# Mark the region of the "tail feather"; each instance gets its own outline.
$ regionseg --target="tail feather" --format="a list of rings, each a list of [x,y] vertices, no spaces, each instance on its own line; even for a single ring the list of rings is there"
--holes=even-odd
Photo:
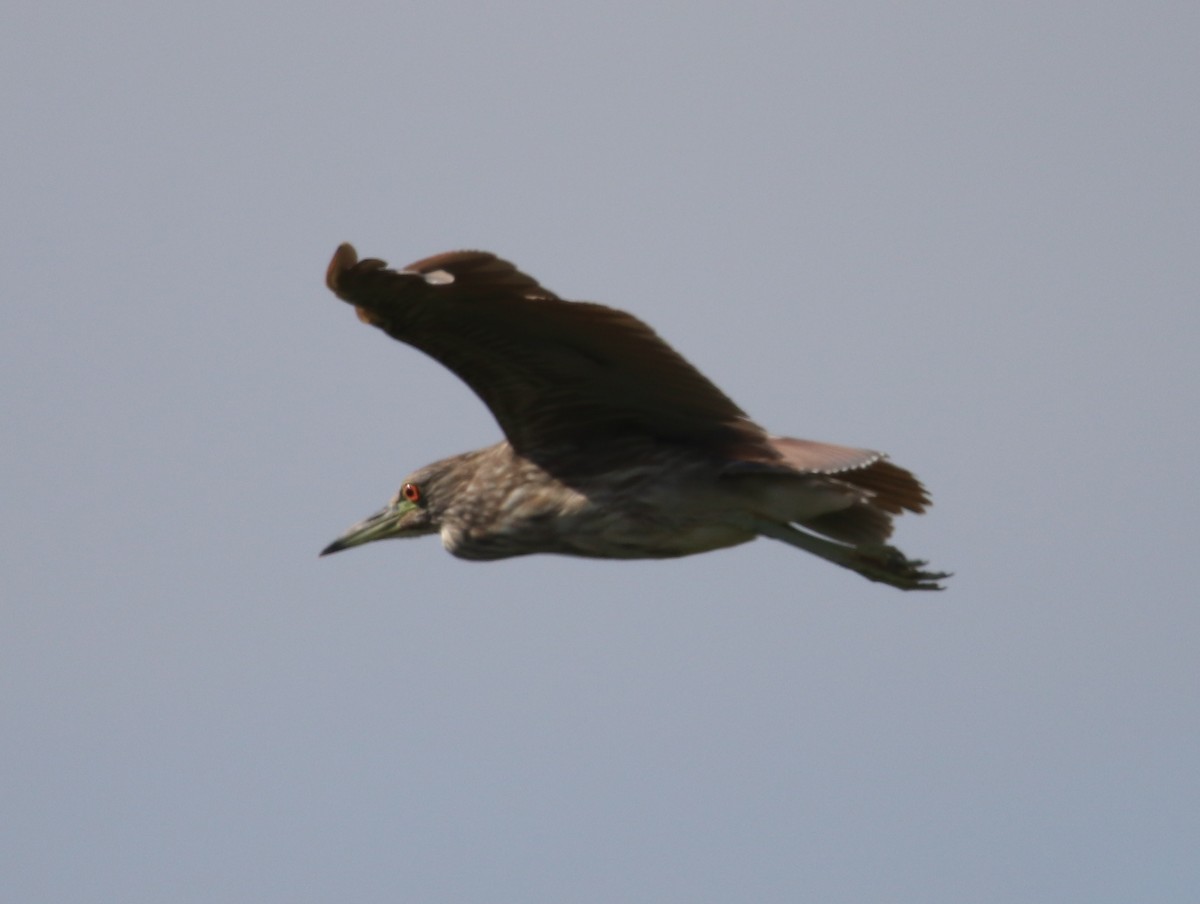
[[[907,511],[922,513],[931,502],[925,489],[911,472],[890,462],[883,453],[868,450],[784,437],[771,437],[769,441],[786,466],[802,472],[825,474],[870,494],[872,503],[884,511],[896,514]]]
[[[930,505],[930,499],[926,490],[911,472],[883,458],[864,468],[837,473],[837,479],[869,492],[874,505],[896,515],[906,511],[921,513]]]

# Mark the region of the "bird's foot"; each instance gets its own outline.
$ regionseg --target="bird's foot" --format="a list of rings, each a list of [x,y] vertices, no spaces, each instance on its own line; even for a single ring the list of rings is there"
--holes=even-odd
[[[889,546],[857,548],[850,556],[846,565],[870,580],[887,584],[905,590],[944,590],[940,582],[950,577],[952,573],[925,571],[926,561],[908,558],[896,548]]]

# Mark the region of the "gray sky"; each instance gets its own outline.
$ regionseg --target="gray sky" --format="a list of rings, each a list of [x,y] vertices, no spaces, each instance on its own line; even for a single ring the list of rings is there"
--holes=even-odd
[[[216,4],[189,13],[165,4],[12,4],[0,21],[4,154],[0,573],[0,870],[7,900],[27,902],[976,902],[1188,900],[1200,884],[1198,441],[1200,18],[1195,3],[964,3]],[[512,260],[563,296],[624,306],[649,322],[773,432],[884,449],[932,488],[935,509],[899,523],[899,546],[957,574],[944,595],[900,594],[771,541],[673,562],[611,563],[540,556],[486,565],[457,562],[433,540],[378,544],[319,561],[317,550],[386,500],[409,469],[500,437],[484,406],[446,370],[361,324],[321,284],[328,257],[341,240],[398,265],[441,250],[482,246]]]

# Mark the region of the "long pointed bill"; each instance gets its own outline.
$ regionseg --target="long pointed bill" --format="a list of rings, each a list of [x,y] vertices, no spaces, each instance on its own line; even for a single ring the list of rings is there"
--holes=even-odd
[[[377,540],[384,539],[401,534],[400,523],[404,517],[416,507],[410,503],[402,501],[395,505],[390,505],[352,527],[341,536],[326,547],[320,554],[320,557]]]

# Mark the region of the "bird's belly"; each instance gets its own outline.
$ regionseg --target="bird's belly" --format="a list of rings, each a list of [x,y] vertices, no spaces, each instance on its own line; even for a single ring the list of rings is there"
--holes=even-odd
[[[584,527],[564,538],[564,548],[557,551],[578,556],[621,559],[657,558],[671,558],[695,554],[732,546],[747,542],[755,537],[754,532],[717,524],[684,526],[676,525],[653,531],[633,529],[627,532],[608,530],[593,532]]]
[[[467,529],[442,529],[443,546],[454,555],[464,559],[489,560],[541,552],[610,559],[673,558],[732,546],[754,539],[755,531],[713,516],[713,512],[680,512],[677,500],[674,507],[657,507],[649,497],[630,507],[598,502],[580,493],[570,504],[545,508],[538,506],[513,507],[502,518],[476,524]]]

